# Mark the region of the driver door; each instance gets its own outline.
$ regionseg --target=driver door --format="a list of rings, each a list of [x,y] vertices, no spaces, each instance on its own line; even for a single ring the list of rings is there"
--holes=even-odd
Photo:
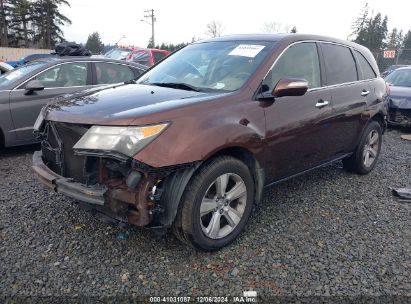
[[[89,71],[90,64],[86,62],[74,62],[70,63],[65,63],[54,66],[40,73],[30,80],[36,79],[42,82],[45,90],[29,92],[24,88],[28,81],[22,84],[16,89],[12,90],[10,94],[10,108],[14,127],[12,131],[16,136],[17,140],[21,143],[30,143],[35,142],[33,131],[33,126],[38,115],[42,107],[59,95],[71,93],[84,89],[90,84],[91,78]]]
[[[280,79],[289,78],[304,79],[308,82],[309,90],[302,96],[287,96],[276,98],[273,103],[265,108],[266,122],[266,155],[269,162],[267,173],[267,182],[271,182],[288,177],[320,164],[331,157],[333,152],[330,142],[332,136],[330,120],[332,116],[331,96],[327,88],[321,88],[321,72],[316,42],[303,42],[291,46],[280,57],[263,82],[263,87],[271,91]]]

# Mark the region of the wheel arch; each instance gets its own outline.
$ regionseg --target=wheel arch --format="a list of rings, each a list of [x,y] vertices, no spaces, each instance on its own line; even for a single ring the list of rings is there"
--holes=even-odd
[[[259,203],[262,198],[265,181],[265,172],[252,152],[243,147],[235,146],[231,147],[226,147],[215,152],[203,161],[197,162],[190,167],[185,169],[179,170],[175,172],[165,179],[163,190],[164,195],[161,196],[161,204],[164,209],[163,216],[159,219],[159,223],[163,226],[170,227],[176,218],[177,212],[180,207],[181,199],[188,184],[192,177],[202,165],[219,156],[230,156],[238,159],[247,165],[253,177],[255,186],[254,202]]]
[[[371,121],[377,121],[381,126],[383,134],[384,133],[386,129],[387,125],[386,119],[384,114],[380,112],[378,112],[373,116],[371,117],[368,123]]]
[[[258,161],[255,157],[253,153],[247,149],[243,147],[237,146],[229,147],[218,151],[210,157],[210,159],[215,157],[224,155],[227,156],[231,156],[240,160],[246,164],[253,176],[254,181],[255,185],[255,200],[254,198],[255,203],[259,203],[262,198],[263,189],[265,182],[265,172]]]

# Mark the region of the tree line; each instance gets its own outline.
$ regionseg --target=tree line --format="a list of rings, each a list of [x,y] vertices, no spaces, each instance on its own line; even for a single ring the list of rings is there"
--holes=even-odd
[[[70,19],[63,15],[60,10],[60,5],[66,5],[70,7],[69,1],[63,0],[0,0],[0,46],[9,47],[24,47],[45,48],[52,49],[56,43],[64,41],[62,26],[71,23]]]
[[[376,58],[380,66],[384,64],[384,59],[382,55],[384,50],[390,50],[411,49],[411,28],[406,33],[394,27],[390,33],[388,30],[388,18],[385,14],[384,18],[379,11],[375,16],[370,15],[368,2],[363,8],[358,18],[354,22],[352,26],[353,31],[351,35],[356,37],[353,41],[369,48]],[[401,59],[406,61],[411,59],[411,51],[407,51],[402,54]]]

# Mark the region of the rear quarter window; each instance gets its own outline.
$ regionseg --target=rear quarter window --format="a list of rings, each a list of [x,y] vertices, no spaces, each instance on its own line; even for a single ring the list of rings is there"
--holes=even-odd
[[[95,62],[96,76],[96,84],[100,85],[103,84],[112,84],[124,82],[128,81],[135,78],[135,74],[134,73],[129,66],[124,65],[120,64],[101,62]]]
[[[360,69],[360,79],[363,80],[371,79],[376,78],[376,74],[373,69],[369,63],[361,53],[355,50],[356,51],[354,51],[357,62]]]
[[[354,59],[350,49],[347,47],[333,44],[329,43],[322,43],[322,48],[324,59],[325,64],[326,76],[327,85],[332,85],[346,83],[350,82],[357,81],[357,71]]]

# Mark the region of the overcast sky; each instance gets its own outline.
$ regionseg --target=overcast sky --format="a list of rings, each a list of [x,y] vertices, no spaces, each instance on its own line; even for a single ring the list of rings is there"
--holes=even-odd
[[[296,25],[298,32],[325,35],[346,39],[351,31],[351,24],[359,14],[365,3],[369,3],[370,11],[377,12],[388,15],[389,21],[389,29],[396,27],[406,31],[411,29],[411,19],[410,15],[411,3],[407,0],[372,0],[366,1],[346,0],[342,1],[320,0],[308,0],[286,1],[264,0],[239,1],[229,0],[208,0],[204,1],[186,0],[151,0],[147,1],[129,0],[104,1],[100,0],[69,0],[71,7],[62,7],[62,12],[71,19],[72,25],[63,28],[65,38],[70,41],[86,42],[88,35],[97,30],[100,34],[104,44],[113,44],[125,34],[126,38],[119,43],[145,47],[151,36],[151,25],[141,21],[145,9],[154,9],[157,20],[155,24],[155,44],[190,42],[193,36],[200,38],[205,38],[206,24],[213,20],[221,21],[224,29],[223,34],[261,33],[265,22],[276,22],[289,27]]]

